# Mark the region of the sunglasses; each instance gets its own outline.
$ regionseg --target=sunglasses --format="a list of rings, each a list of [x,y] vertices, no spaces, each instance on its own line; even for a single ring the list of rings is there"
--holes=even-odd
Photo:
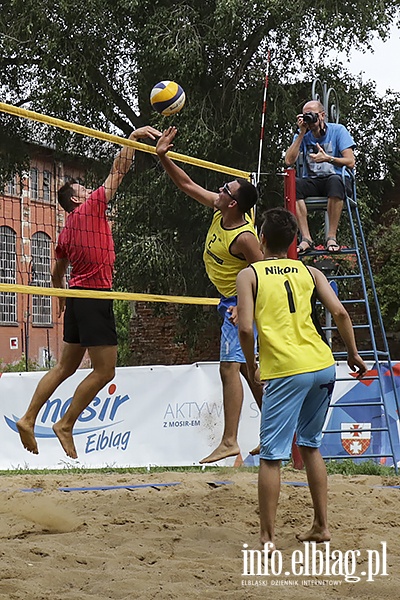
[[[238,201],[237,200],[230,190],[227,182],[222,186],[222,190],[231,198],[236,201]]]

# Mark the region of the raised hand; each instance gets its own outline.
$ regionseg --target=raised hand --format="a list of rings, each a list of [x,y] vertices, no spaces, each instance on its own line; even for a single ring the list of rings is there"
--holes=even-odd
[[[129,139],[134,140],[138,140],[142,138],[149,138],[154,140],[162,135],[160,131],[156,129],[151,126],[148,125],[143,127],[139,128],[132,132],[130,136],[129,135]]]
[[[177,133],[176,127],[171,126],[165,130],[162,134],[157,143],[156,150],[157,154],[162,156],[166,154],[173,146],[173,141]]]

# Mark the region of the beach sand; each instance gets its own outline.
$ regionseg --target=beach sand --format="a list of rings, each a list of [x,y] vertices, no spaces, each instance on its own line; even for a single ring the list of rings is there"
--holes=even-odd
[[[375,568],[378,551],[381,563],[379,573],[386,567],[387,575],[376,575],[369,583],[365,574],[359,582],[346,582],[343,576],[296,576],[283,574],[291,569],[291,559],[293,551],[306,549],[295,538],[295,534],[308,529],[313,519],[308,487],[292,485],[306,481],[304,472],[285,469],[282,474],[283,483],[277,521],[277,547],[283,562],[282,575],[244,576],[243,543],[254,549],[258,543],[257,474],[243,470],[222,469],[217,472],[170,472],[141,474],[85,474],[7,475],[0,479],[1,499],[0,598],[10,600],[95,600],[158,599],[163,600],[272,598],[276,600],[343,599],[396,599],[400,595],[400,489],[391,486],[400,485],[400,477],[386,478],[375,476],[329,476],[329,518],[332,537],[329,552],[359,550],[356,569],[358,575],[368,569],[367,550],[371,550],[369,568]],[[60,492],[59,487],[93,487],[98,486],[124,486],[117,489]],[[387,555],[384,561],[382,541],[387,543]],[[179,483],[179,485],[157,486],[162,483]],[[21,491],[40,487],[42,491]]]

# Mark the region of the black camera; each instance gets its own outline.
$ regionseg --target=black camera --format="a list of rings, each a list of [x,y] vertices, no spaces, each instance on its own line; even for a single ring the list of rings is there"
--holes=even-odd
[[[303,113],[302,117],[305,124],[312,124],[317,122],[319,117],[318,113],[312,112],[305,112],[307,113]]]

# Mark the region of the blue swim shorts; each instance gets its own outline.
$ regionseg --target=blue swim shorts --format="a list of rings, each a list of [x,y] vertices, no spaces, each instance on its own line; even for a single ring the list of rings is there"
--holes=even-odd
[[[322,431],[333,390],[335,381],[335,365],[321,370],[282,378],[272,379],[267,382],[264,391],[262,403],[260,435],[260,458],[267,460],[286,460],[290,458],[293,436],[296,431],[297,445],[317,448],[321,445]]]
[[[229,319],[231,313],[227,311],[230,306],[237,306],[237,296],[231,297],[222,297],[217,308],[218,311],[223,320],[221,327],[220,352],[220,361],[244,363],[246,362],[241,348],[238,333],[238,327],[234,325]]]
[[[223,320],[221,328],[220,351],[220,362],[230,362],[245,363],[246,361],[240,344],[237,326],[233,325],[229,319],[231,313],[226,310],[232,306],[237,306],[237,296],[231,297],[222,297],[218,305],[217,309]],[[255,355],[257,352],[257,332],[254,325],[255,349]]]

